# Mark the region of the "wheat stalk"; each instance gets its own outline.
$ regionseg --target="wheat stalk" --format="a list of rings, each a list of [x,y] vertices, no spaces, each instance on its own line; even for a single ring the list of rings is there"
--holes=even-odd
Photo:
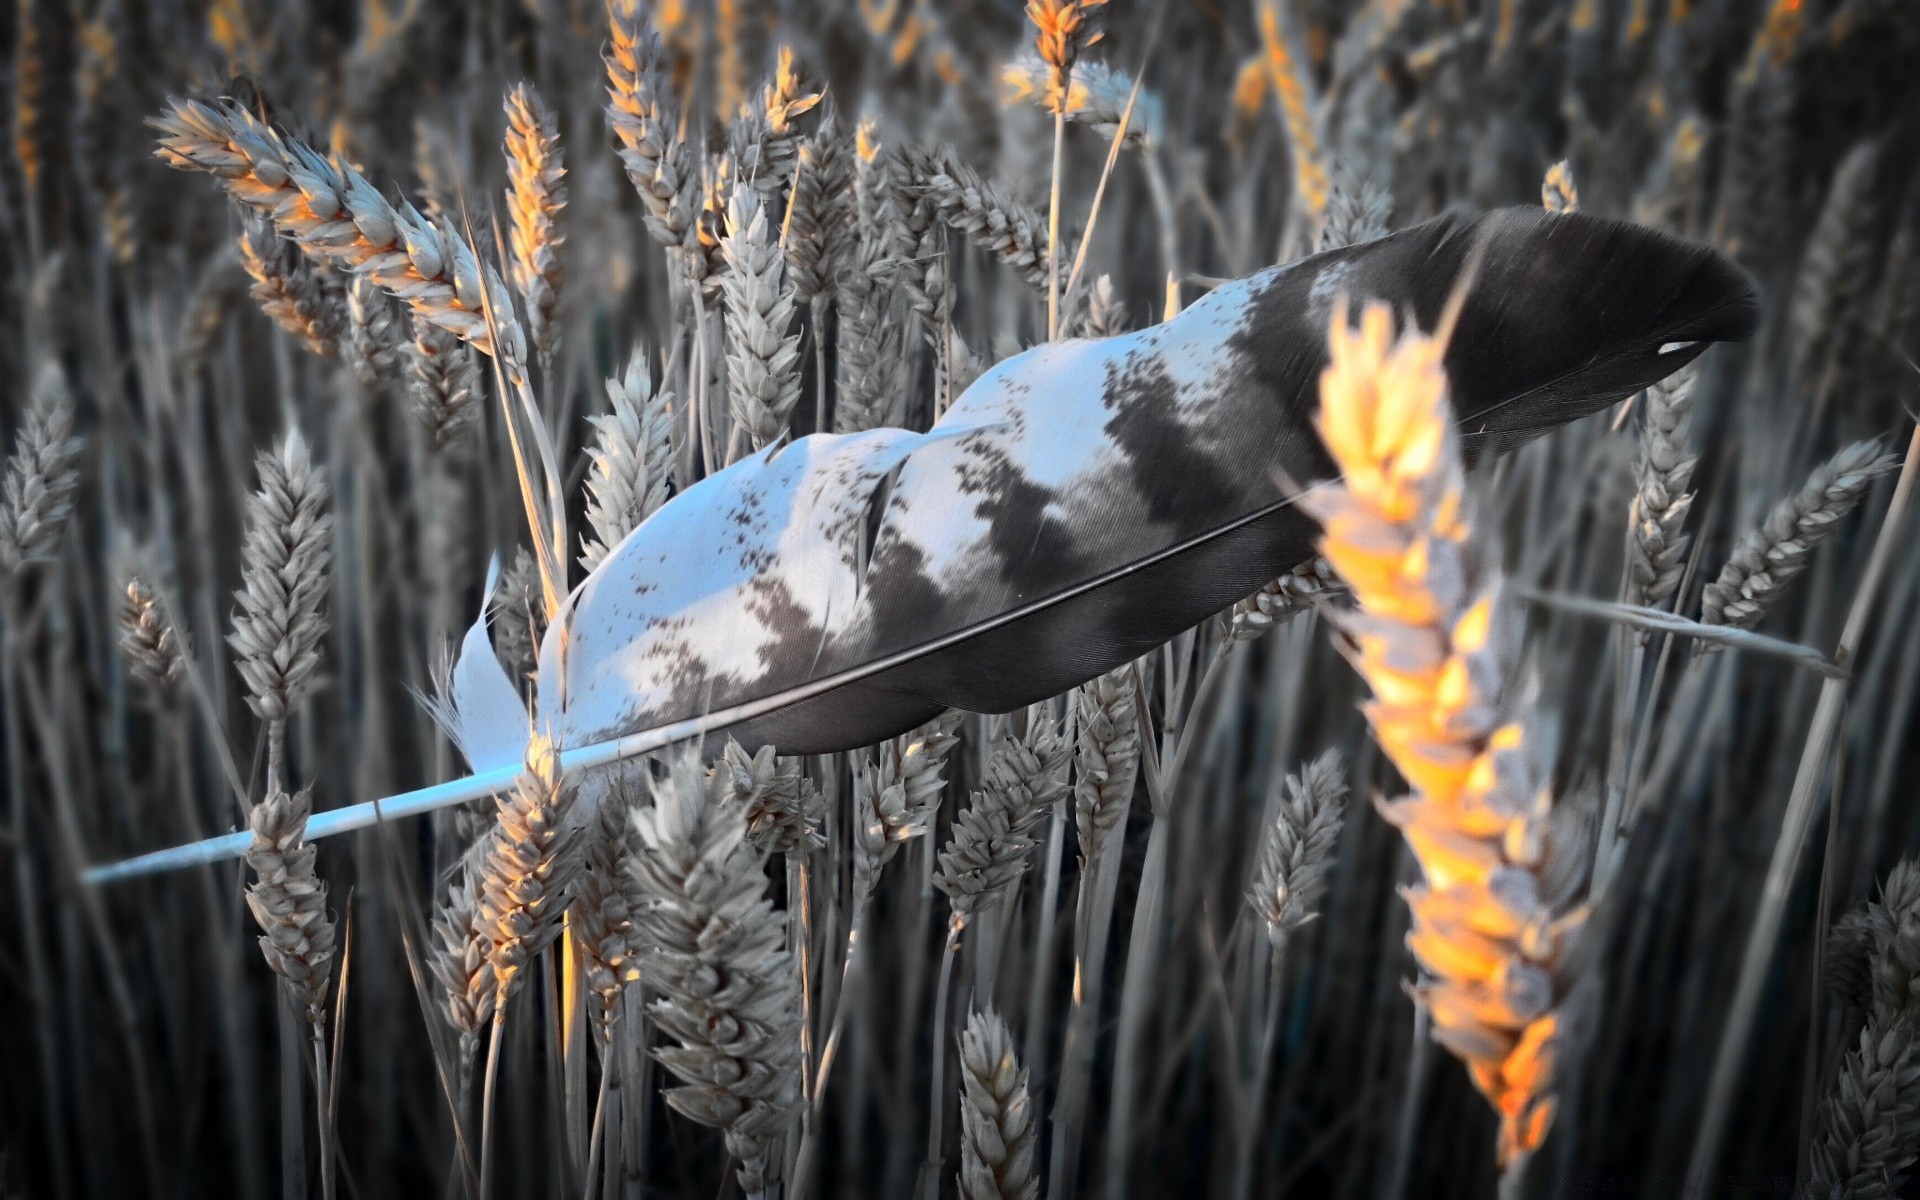
[[[1305,499],[1325,527],[1320,550],[1355,593],[1358,612],[1338,618],[1347,655],[1375,692],[1365,711],[1378,744],[1412,787],[1412,794],[1379,805],[1421,862],[1424,880],[1404,891],[1413,917],[1408,942],[1427,977],[1415,989],[1431,1015],[1435,1038],[1461,1058],[1499,1115],[1498,1162],[1512,1169],[1542,1143],[1554,1116],[1554,1046],[1570,981],[1564,975],[1584,912],[1555,912],[1545,882],[1555,875],[1554,857],[1569,850],[1550,836],[1552,797],[1534,764],[1538,749],[1525,721],[1531,693],[1516,668],[1520,624],[1491,551],[1475,540],[1442,363],[1443,343],[1414,334],[1392,339],[1392,315],[1384,306],[1369,305],[1357,333],[1349,330],[1343,304],[1336,307],[1317,426],[1344,480]]]

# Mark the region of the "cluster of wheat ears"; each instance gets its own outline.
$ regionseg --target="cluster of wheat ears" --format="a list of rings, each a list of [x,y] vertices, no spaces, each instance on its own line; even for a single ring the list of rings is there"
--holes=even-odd
[[[10,15],[0,228],[9,447],[0,499],[0,655],[7,783],[0,811],[0,1196],[281,1195],[916,1197],[1546,1195],[1591,1188],[1896,1196],[1920,1143],[1920,569],[1909,410],[1920,395],[1920,12],[1906,0],[1029,0],[664,0],[18,1]],[[1470,473],[1448,414],[1445,338],[1377,305],[1335,312],[1313,425],[1340,477],[1302,497],[1322,529],[1318,557],[1142,659],[1012,715],[951,714],[867,750],[793,757],[724,740],[572,775],[537,729],[517,784],[492,800],[310,844],[311,813],[461,774],[465,751],[434,720],[436,681],[475,614],[508,676],[531,697],[542,631],[568,589],[682,488],[784,438],[930,424],[992,364],[1049,339],[1113,337],[1172,316],[1221,280],[1457,211],[1520,203],[1621,217],[1716,243],[1756,275],[1767,311],[1760,335]],[[103,889],[78,881],[87,865],[229,829],[252,831],[245,860]]]

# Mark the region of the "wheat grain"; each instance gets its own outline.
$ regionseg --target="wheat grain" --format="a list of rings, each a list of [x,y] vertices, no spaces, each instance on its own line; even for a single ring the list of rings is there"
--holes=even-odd
[[[511,224],[509,239],[511,280],[526,304],[528,330],[543,365],[550,366],[559,335],[560,306],[565,280],[563,215],[567,201],[566,172],[556,116],[547,109],[534,85],[522,82],[509,91],[503,105],[507,120],[504,144],[509,184],[505,201]]]
[[[1251,910],[1266,926],[1268,939],[1278,949],[1291,934],[1318,916],[1318,906],[1325,891],[1330,855],[1341,828],[1347,790],[1343,777],[1345,766],[1337,751],[1328,750],[1295,775],[1287,777],[1276,818],[1267,825],[1246,899]]]
[[[1015,1054],[1012,1036],[1001,1018],[990,1009],[972,1014],[960,1039],[962,1146],[958,1183],[962,1200],[1038,1200],[1040,1184],[1034,1166],[1037,1137],[1026,1075]]]
[[[671,481],[672,452],[671,431],[675,401],[673,393],[654,387],[644,351],[635,350],[622,378],[606,380],[611,412],[592,418],[597,435],[591,458],[585,514],[593,534],[583,539],[579,563],[588,572],[596,568],[619,542],[666,502]]]
[[[1329,592],[1339,586],[1339,581],[1329,563],[1323,557],[1316,557],[1295,570],[1268,583],[1257,592],[1236,604],[1228,614],[1226,634],[1231,641],[1243,641],[1258,638],[1276,625],[1321,603]]]

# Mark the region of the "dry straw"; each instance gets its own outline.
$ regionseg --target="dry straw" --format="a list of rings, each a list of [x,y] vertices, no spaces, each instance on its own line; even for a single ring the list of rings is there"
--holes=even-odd
[[[1583,912],[1550,907],[1556,855],[1571,852],[1551,835],[1552,798],[1538,766],[1542,748],[1525,723],[1532,696],[1518,668],[1520,616],[1505,596],[1494,552],[1476,540],[1442,364],[1443,342],[1413,334],[1395,340],[1389,310],[1369,305],[1354,332],[1341,305],[1334,318],[1317,426],[1344,480],[1305,497],[1326,528],[1320,550],[1355,593],[1358,611],[1338,618],[1345,652],[1375,693],[1365,710],[1378,743],[1412,788],[1411,795],[1379,804],[1384,816],[1402,831],[1422,868],[1423,881],[1404,891],[1413,915],[1408,942],[1425,976],[1414,990],[1431,1014],[1435,1038],[1459,1056],[1500,1117],[1498,1161],[1510,1168],[1540,1146],[1553,1120],[1556,1039]]]

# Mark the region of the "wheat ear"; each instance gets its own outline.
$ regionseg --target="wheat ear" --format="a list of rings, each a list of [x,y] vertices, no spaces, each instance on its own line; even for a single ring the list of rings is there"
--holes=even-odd
[[[401,365],[407,342],[406,333],[389,297],[366,277],[355,275],[346,288],[347,334],[343,347],[343,355],[361,386],[371,395],[392,389],[400,377]]]
[[[631,0],[615,0],[610,5],[610,42],[604,58],[609,80],[607,114],[625,172],[641,198],[646,228],[655,241],[670,249],[692,249],[695,245],[695,211],[699,187],[690,149],[680,135],[673,89],[663,66],[660,37],[652,31],[648,8]]]
[[[769,227],[763,203],[754,189],[736,180],[728,206],[728,233],[723,242],[728,269],[722,281],[726,312],[726,351],[729,409],[734,422],[745,431],[754,450],[762,449],[783,435],[800,394],[799,337],[793,330],[795,307],[793,290],[786,280],[781,250]]]
[[[825,843],[819,827],[824,815],[824,802],[812,784],[802,776],[798,760],[778,758],[774,747],[766,744],[750,754],[730,736],[720,757],[710,765],[708,787],[722,802],[739,806],[745,815],[748,841],[755,849],[771,854],[801,854]]]
[[[904,415],[904,365],[898,325],[891,319],[891,289],[886,285],[884,262],[885,248],[876,238],[863,238],[852,251],[853,258],[839,285],[839,319],[837,335],[839,378],[833,415],[834,432],[850,433],[897,425]]]
[[[7,461],[4,488],[0,493],[0,583],[13,584],[26,566],[52,560],[74,509],[73,497],[79,482],[77,463],[83,440],[73,436],[74,402],[63,371],[49,363],[35,377],[30,403],[17,435],[14,452]]]
[[[832,295],[841,277],[856,234],[853,195],[853,151],[837,128],[836,115],[829,106],[813,135],[800,143],[784,241],[787,262],[797,301],[810,303]]]
[[[1574,178],[1568,162],[1563,159],[1552,164],[1544,175],[1542,183],[1542,205],[1548,213],[1561,214],[1574,212],[1578,206],[1578,198]]]
[[[1789,582],[1805,568],[1809,553],[1830,535],[1861,500],[1874,479],[1899,467],[1900,457],[1883,453],[1877,439],[1850,444],[1816,468],[1798,491],[1775,506],[1760,527],[1743,536],[1716,580],[1704,589],[1700,618],[1705,624],[1747,629],[1755,628]],[[1696,654],[1708,654],[1717,648],[1713,642],[1696,641]]]
[[[479,413],[476,395],[480,385],[480,370],[471,348],[439,326],[416,316],[413,323],[414,340],[404,348],[410,371],[409,390],[413,411],[430,451],[439,455],[457,446],[476,425]]]
[[[510,365],[526,362],[525,334],[513,320],[488,321],[488,295],[497,306],[507,294],[491,267],[483,268],[468,243],[443,224],[431,223],[407,203],[396,209],[360,173],[342,162],[328,159],[290,134],[268,125],[232,99],[211,104],[176,99],[152,123],[162,134],[157,155],[175,168],[205,172],[218,178],[233,198],[269,216],[278,229],[319,261],[362,274],[411,305],[417,314],[492,355],[497,349]]]
[[[948,147],[933,151],[911,146],[900,152],[905,197],[919,204],[929,204],[940,219],[1017,271],[1031,287],[1045,288],[1052,273],[1046,219],[979,174]]]
[[[1137,778],[1140,748],[1140,731],[1134,666],[1128,664],[1084,684],[1076,692],[1078,734],[1076,747],[1075,818],[1083,862],[1096,864],[1127,812]]]
[[[1630,514],[1629,560],[1624,602],[1653,608],[1663,605],[1678,590],[1689,540],[1683,529],[1693,500],[1691,480],[1696,460],[1689,452],[1690,415],[1697,373],[1689,368],[1647,389],[1644,425],[1636,467],[1637,487]]]
[[[265,221],[251,221],[238,241],[242,264],[253,281],[250,294],[266,315],[315,354],[329,361],[338,357],[339,312],[336,297],[330,296],[314,265],[282,242]]]
[[[763,857],[748,843],[744,808],[719,802],[692,755],[681,755],[655,788],[654,803],[632,817],[640,844],[632,869],[649,901],[634,918],[649,984],[659,995],[649,1008],[660,1028],[675,1044],[658,1048],[655,1055],[683,1084],[667,1091],[668,1104],[695,1121],[724,1131],[743,1191],[757,1200],[779,1187],[782,1158],[778,1147],[790,1112],[800,1101],[798,981],[785,947],[785,918],[769,902]]]
[[[962,1149],[957,1183],[962,1200],[1038,1200],[1039,1181],[1035,1166],[1037,1134],[1027,1077],[1016,1056],[1013,1039],[1003,1020],[991,1010],[973,1013],[960,1040]]]
[[[565,279],[563,215],[567,201],[566,172],[556,116],[547,109],[534,85],[523,82],[510,89],[503,103],[507,124],[504,143],[509,185],[505,195],[511,226],[509,239],[511,280],[525,302],[528,329],[543,366],[550,368],[559,333],[559,311]]]
[[[1558,875],[1554,855],[1572,852],[1551,837],[1552,797],[1534,760],[1540,749],[1524,721],[1532,699],[1517,667],[1521,628],[1492,551],[1476,539],[1442,363],[1444,344],[1413,333],[1394,341],[1390,310],[1371,304],[1352,332],[1342,302],[1335,311],[1317,426],[1344,480],[1305,498],[1325,527],[1320,550],[1356,594],[1358,611],[1338,618],[1348,657],[1375,693],[1365,710],[1377,742],[1411,786],[1412,794],[1380,805],[1421,863],[1424,881],[1404,890],[1413,917],[1408,943],[1427,978],[1415,988],[1431,1015],[1435,1038],[1461,1058],[1501,1119],[1496,1153],[1503,1168],[1512,1168],[1541,1144],[1553,1119],[1555,1042],[1569,985],[1567,969],[1583,913],[1554,911],[1546,882]]]
[[[949,842],[940,854],[933,884],[948,896],[958,919],[966,920],[1011,894],[1030,865],[1034,829],[1066,791],[1070,748],[1057,724],[1040,708],[1030,709],[1025,734],[1006,737],[995,750],[966,808],[955,817]]]
[[[1359,175],[1337,169],[1333,174],[1317,249],[1324,251],[1362,243],[1386,236],[1389,231],[1393,205],[1392,192],[1373,174]]]
[[[186,679],[185,645],[155,593],[141,577],[132,574],[126,581],[117,615],[120,632],[118,642],[132,675],[161,699],[175,696]]]
[[[666,502],[671,481],[672,452],[671,431],[675,398],[671,392],[654,388],[644,351],[635,350],[622,377],[605,381],[612,411],[592,419],[597,435],[590,457],[585,513],[592,535],[583,538],[579,563],[588,572],[596,568],[619,542]]]
[[[1331,854],[1342,824],[1347,790],[1343,777],[1345,766],[1337,751],[1328,750],[1286,781],[1276,817],[1266,828],[1246,899],[1251,910],[1265,925],[1270,943],[1280,949],[1292,933],[1318,916],[1318,906],[1325,889]]]
[[[1328,591],[1339,586],[1339,581],[1325,558],[1317,557],[1267,584],[1257,592],[1236,604],[1228,613],[1226,634],[1231,641],[1242,641],[1256,639],[1278,624],[1322,602]]]
[[[237,654],[237,668],[247,688],[249,708],[268,726],[267,790],[279,792],[285,723],[315,685],[327,622],[321,610],[328,588],[331,518],[326,511],[327,487],[298,429],[289,433],[275,452],[258,456],[259,489],[248,498],[241,589],[234,594],[238,609],[228,641]]]
[[[1155,148],[1160,138],[1164,119],[1159,97],[1143,90],[1134,104],[1134,112],[1127,114],[1128,101],[1134,90],[1134,79],[1125,72],[1094,59],[1075,62],[1067,89],[1066,117],[1072,122],[1087,125],[1111,140],[1119,130],[1124,114],[1127,124],[1124,146],[1143,150]],[[1003,99],[1007,103],[1032,103],[1051,111],[1050,93],[1053,68],[1043,59],[1025,56],[1009,62],[1002,70]]]

